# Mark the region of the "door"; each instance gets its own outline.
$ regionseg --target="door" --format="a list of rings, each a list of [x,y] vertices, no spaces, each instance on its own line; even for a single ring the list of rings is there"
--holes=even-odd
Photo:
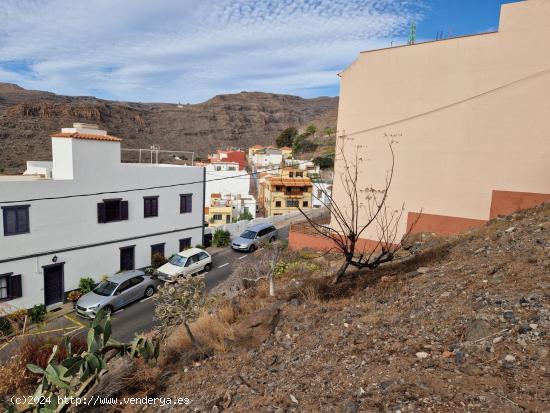
[[[120,271],[134,270],[134,264],[135,266],[134,259],[134,246],[132,246],[128,247],[120,248]]]
[[[120,284],[114,294],[114,300],[112,301],[112,305],[115,310],[122,307],[130,302],[131,302],[130,293],[131,284],[130,280],[126,280]]]
[[[64,300],[64,277],[63,264],[56,264],[44,267],[43,266],[44,284],[44,297],[45,305],[48,306],[53,304],[62,303]]]
[[[191,275],[198,271],[199,270],[199,266],[200,264],[198,263],[199,259],[198,254],[195,254],[188,258],[185,266],[187,267],[186,270],[186,274],[184,275]]]
[[[129,298],[132,302],[142,298],[144,297],[144,277],[140,276],[137,276],[130,279],[131,286],[128,292],[130,293]]]

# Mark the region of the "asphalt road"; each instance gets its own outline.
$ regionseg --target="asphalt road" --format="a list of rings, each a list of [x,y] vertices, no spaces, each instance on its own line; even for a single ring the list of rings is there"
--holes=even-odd
[[[155,326],[155,321],[153,321],[155,301],[154,296],[148,299],[144,299],[131,304],[116,312],[112,316],[112,324],[113,338],[120,341],[126,342],[132,340],[135,334],[138,334],[152,330]],[[254,254],[234,251],[229,247],[217,253],[212,258],[212,269],[208,272],[204,274],[207,292],[225,280],[229,277],[233,270],[234,265],[241,260],[251,260],[255,259]],[[288,239],[289,225],[278,229],[278,239]],[[80,329],[73,335],[84,337],[87,333],[87,329]],[[89,322],[82,319],[79,320],[84,324],[89,324]]]

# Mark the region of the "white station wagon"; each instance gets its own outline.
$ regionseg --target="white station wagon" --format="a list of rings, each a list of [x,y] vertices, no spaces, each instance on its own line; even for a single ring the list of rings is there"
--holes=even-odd
[[[180,276],[184,276],[195,275],[201,271],[209,271],[211,268],[212,259],[209,253],[199,248],[190,248],[173,255],[172,255],[167,263],[157,269],[158,278],[166,282],[174,282]]]

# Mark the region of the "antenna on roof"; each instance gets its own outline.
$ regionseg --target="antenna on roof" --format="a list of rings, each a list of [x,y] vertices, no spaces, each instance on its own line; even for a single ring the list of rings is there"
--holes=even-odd
[[[413,22],[412,21],[408,38],[408,44],[410,45],[415,43],[416,39],[416,24]]]

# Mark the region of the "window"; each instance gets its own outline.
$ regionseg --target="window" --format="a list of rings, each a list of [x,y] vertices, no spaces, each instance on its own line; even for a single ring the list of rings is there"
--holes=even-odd
[[[287,200],[286,203],[286,207],[298,207],[299,205],[299,201],[297,200]]]
[[[192,194],[181,194],[180,197],[180,213],[188,213],[192,212]]]
[[[293,172],[289,172],[289,177],[292,178],[294,177],[294,173]]]
[[[124,201],[121,199],[106,199],[101,203],[97,203],[98,223],[105,223],[119,221],[124,220],[128,220],[128,201]]]
[[[276,186],[276,190],[277,192],[281,192],[283,190],[282,186]]]
[[[275,203],[275,207],[280,208],[281,206],[281,201],[276,201]]]
[[[230,223],[231,221],[231,215],[226,215],[226,223]]]
[[[12,206],[2,207],[3,213],[4,236],[13,235],[22,234],[30,232],[29,219],[29,205],[20,205],[16,206]]]
[[[199,260],[203,260],[208,258],[209,257],[207,253],[203,252],[201,252],[197,255],[199,256]]]
[[[120,248],[120,271],[123,271],[132,270],[136,267],[134,267],[135,263],[134,258],[135,258],[134,251],[134,246],[128,246],[130,247],[126,247]]]
[[[120,294],[127,290],[131,287],[131,280],[127,280],[120,284],[115,294],[116,295]]]
[[[144,197],[144,216],[145,218],[150,217],[157,217],[158,215],[158,196],[146,196],[148,197]]]
[[[16,298],[22,297],[22,283],[20,274],[7,273],[5,274],[0,274],[0,301],[4,301]]]
[[[296,177],[303,177],[303,172],[296,172]]]
[[[131,286],[134,286],[139,284],[144,281],[144,278],[141,276],[137,276],[132,278],[131,277],[130,282]]]
[[[303,201],[303,207],[308,207],[308,201]]]
[[[222,215],[220,214],[214,214],[213,217],[214,221],[218,221],[222,220]]]
[[[191,238],[185,238],[179,240],[179,251],[182,251],[191,247]]]
[[[163,258],[165,255],[165,243],[161,243],[157,244],[151,245],[151,258],[156,254],[158,254],[162,256]]]

